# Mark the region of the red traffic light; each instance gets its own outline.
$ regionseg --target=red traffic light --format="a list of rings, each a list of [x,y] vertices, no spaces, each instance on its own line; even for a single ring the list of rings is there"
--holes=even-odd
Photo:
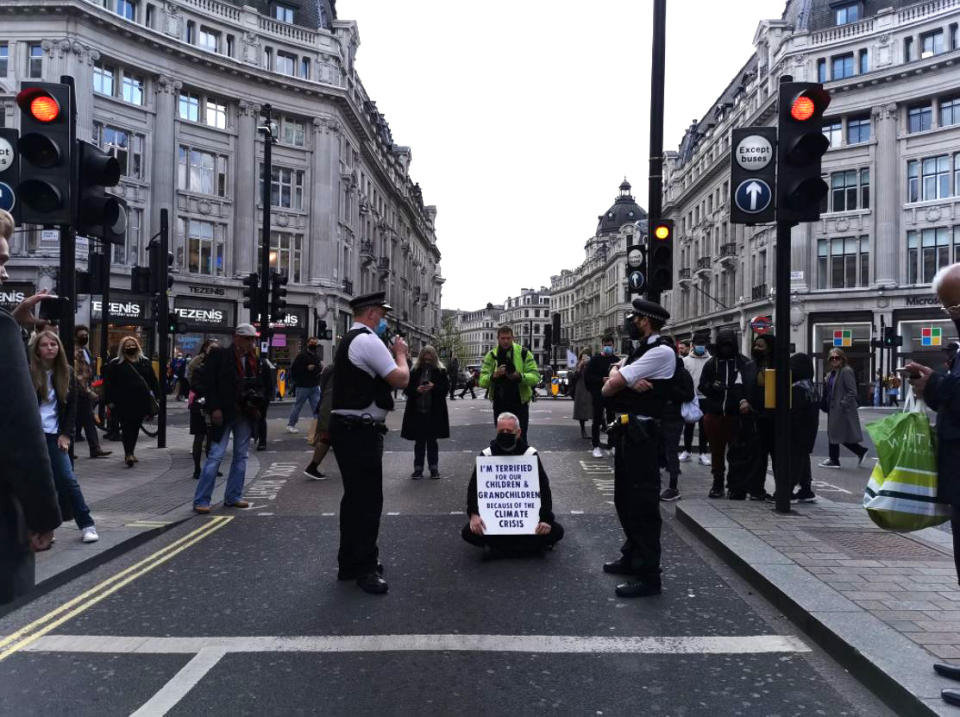
[[[815,111],[815,104],[811,98],[804,96],[796,97],[791,107],[791,115],[795,120],[802,121],[806,121],[814,115]]]
[[[818,85],[812,87],[808,87],[788,100],[789,118],[800,123],[819,120],[822,116],[830,103],[830,95]],[[788,110],[781,103],[782,112]]]
[[[52,95],[40,88],[28,88],[20,92],[17,97],[17,103],[23,111],[27,112],[37,121],[44,123],[49,123],[58,119],[60,115],[60,104]]]

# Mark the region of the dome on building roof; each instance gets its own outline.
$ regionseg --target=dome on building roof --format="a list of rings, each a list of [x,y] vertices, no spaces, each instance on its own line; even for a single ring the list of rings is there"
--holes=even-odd
[[[619,187],[620,193],[611,207],[603,214],[598,217],[597,235],[605,235],[618,232],[624,224],[632,223],[647,218],[647,214],[636,202],[634,198],[630,193],[631,185],[625,178]]]

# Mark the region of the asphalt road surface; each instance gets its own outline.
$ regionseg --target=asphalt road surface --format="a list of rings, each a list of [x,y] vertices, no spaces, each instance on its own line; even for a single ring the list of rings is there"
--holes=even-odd
[[[459,714],[510,715],[548,712],[566,715],[886,715],[886,709],[676,523],[671,505],[664,505],[664,593],[657,597],[629,601],[615,597],[616,577],[603,574],[600,564],[617,556],[621,537],[612,504],[612,459],[593,459],[572,420],[570,401],[539,400],[531,408],[531,442],[538,447],[551,480],[557,516],[568,532],[561,543],[543,558],[481,562],[480,551],[461,541],[466,487],[474,457],[494,434],[489,402],[469,399],[451,403],[452,438],[441,443],[441,480],[410,480],[413,447],[391,430],[384,454],[385,505],[379,542],[390,594],[374,597],[335,579],[340,483],[332,455],[322,467],[329,480],[309,481],[301,472],[309,454],[302,438],[281,431],[289,406],[274,407],[269,450],[260,454],[263,468],[246,493],[253,506],[244,511],[216,507],[211,516],[197,518],[0,618],[0,715],[272,715]],[[403,403],[389,421],[398,430]]]

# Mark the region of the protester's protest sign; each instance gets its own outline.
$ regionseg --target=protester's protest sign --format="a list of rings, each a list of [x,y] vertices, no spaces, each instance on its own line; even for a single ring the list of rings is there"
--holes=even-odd
[[[480,516],[486,526],[485,535],[534,534],[539,518],[541,503],[538,462],[537,455],[527,456],[481,456],[477,458],[477,496]]]

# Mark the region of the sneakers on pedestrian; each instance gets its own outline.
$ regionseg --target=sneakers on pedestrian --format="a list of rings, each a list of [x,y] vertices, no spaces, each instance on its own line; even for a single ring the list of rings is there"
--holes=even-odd
[[[410,477],[415,480],[423,477],[423,467],[418,467],[412,472]]]
[[[99,541],[99,536],[94,526],[88,526],[82,530],[81,539],[82,543],[93,543]]]
[[[722,484],[718,485],[714,484],[711,488],[707,496],[712,499],[720,499],[724,497],[724,489]]]
[[[299,433],[299,430],[296,426],[292,425],[286,425],[286,430],[288,433],[295,434]]]
[[[858,462],[858,468],[862,466],[865,459],[869,452],[869,451],[870,450],[866,449],[859,455]]]
[[[304,469],[303,473],[310,478],[314,480],[325,480],[326,478],[325,474],[321,473],[318,468],[315,464],[310,464]]]
[[[816,498],[815,494],[812,490],[801,488],[791,496],[791,502],[802,503],[812,503],[816,502]]]
[[[700,465],[707,466],[712,466],[712,461],[710,456],[706,454],[699,454],[699,461]]]
[[[431,479],[440,479],[440,474],[437,466],[431,466],[429,469]]]
[[[821,467],[834,469],[838,469],[841,467],[839,462],[835,462],[828,459],[819,463],[818,466]]]
[[[690,453],[685,450],[680,452],[678,456],[678,462],[689,462],[691,457]]]
[[[660,500],[666,502],[675,501],[680,499],[680,493],[678,489],[674,488],[668,487],[661,492],[660,496]]]
[[[592,452],[592,456],[595,458],[603,458],[604,456],[603,450],[598,446],[598,447],[593,448]]]

